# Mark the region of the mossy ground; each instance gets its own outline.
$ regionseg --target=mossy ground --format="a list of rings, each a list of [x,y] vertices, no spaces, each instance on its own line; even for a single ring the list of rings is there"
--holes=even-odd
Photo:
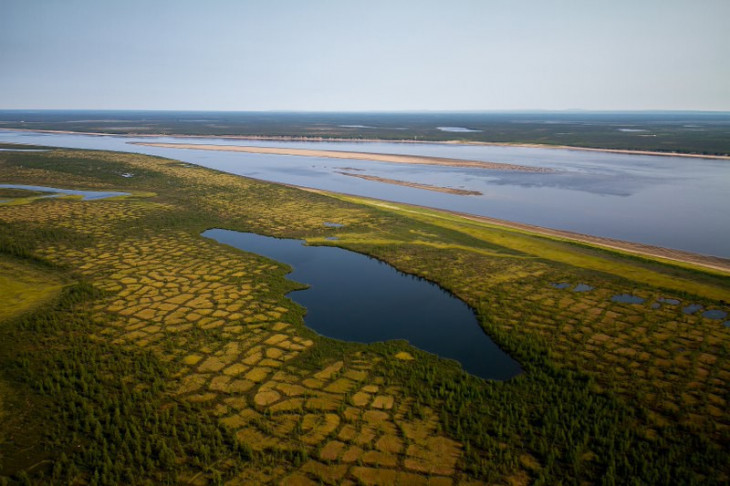
[[[58,273],[19,259],[0,255],[0,295],[2,295],[2,304],[0,308],[0,322],[4,321],[37,307],[51,300],[58,295],[64,284]]]
[[[0,420],[24,425],[33,439],[31,458],[16,455],[19,441],[0,443],[0,475],[41,482],[151,483],[416,484],[628,482],[726,482],[730,417],[727,411],[730,330],[720,322],[680,311],[688,302],[728,311],[729,278],[577,246],[433,212],[313,193],[215,172],[165,159],[126,154],[59,150],[46,153],[0,153],[2,181],[70,188],[136,191],[132,197],[93,201],[55,199],[0,205],[0,250],[5,260],[22,259],[51,268],[82,289],[13,318],[6,313],[2,354],[5,382],[32,412],[17,418],[8,406]],[[212,226],[333,244],[372,255],[404,271],[435,281],[471,305],[488,333],[523,364],[525,374],[507,382],[485,382],[465,374],[456,365],[398,342],[369,345],[337,342],[318,336],[302,325],[303,310],[284,296],[297,285],[285,279],[286,266],[199,237]],[[623,292],[646,298],[642,305],[614,303],[611,296]],[[590,284],[595,289],[583,293],[551,286],[557,282]],[[683,305],[651,307],[660,297],[681,299]],[[29,279],[28,295],[42,291]],[[325,228],[324,222],[339,222],[343,228]],[[48,419],[54,427],[38,429]]]

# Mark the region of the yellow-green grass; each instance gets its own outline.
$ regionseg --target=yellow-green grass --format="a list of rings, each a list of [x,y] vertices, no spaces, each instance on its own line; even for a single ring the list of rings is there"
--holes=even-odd
[[[7,199],[0,198],[0,206],[15,206],[29,204],[47,198],[48,194],[40,193],[36,195],[20,196],[14,196]],[[123,200],[129,198],[147,198],[154,197],[156,194],[152,192],[140,191],[131,191],[130,194],[112,196],[104,199],[107,200]],[[57,199],[68,200],[77,200],[79,201],[83,199],[83,195],[61,195],[57,197]]]
[[[459,484],[478,477],[492,483],[536,480],[550,460],[539,443],[546,434],[559,442],[567,424],[584,419],[593,426],[594,412],[580,413],[614,391],[629,403],[648,407],[649,418],[633,421],[630,427],[651,438],[683,419],[711,441],[729,428],[723,389],[729,374],[723,325],[668,307],[630,306],[611,303],[611,294],[634,290],[647,298],[676,297],[692,301],[683,285],[679,296],[649,284],[647,278],[666,279],[670,274],[631,258],[424,209],[310,192],[254,181],[161,159],[125,154],[68,152],[60,154],[84,170],[84,160],[99,167],[129,164],[125,170],[151,176],[122,181],[56,173],[52,163],[7,168],[19,182],[54,185],[54,177],[80,187],[130,191],[129,183],[159,195],[145,199],[96,200],[48,199],[26,206],[0,207],[0,220],[19,241],[28,227],[42,230],[29,247],[32,255],[68,269],[105,292],[85,309],[99,325],[84,334],[94,343],[124,350],[132,356],[152,356],[171,367],[163,388],[171,401],[196,405],[256,454],[227,477],[233,484],[403,481],[416,483]],[[402,343],[369,346],[333,342],[315,335],[302,325],[302,310],[284,296],[297,285],[285,280],[287,268],[274,262],[221,245],[198,235],[209,226],[298,238],[365,251],[408,272],[434,280],[479,310],[483,325],[511,352],[517,352],[528,372],[506,383],[486,384],[461,374],[456,367]],[[577,478],[596,481],[590,459],[588,465],[556,466],[543,481],[551,484],[578,469]],[[513,409],[546,417],[546,423],[562,428],[560,435],[502,410]],[[575,293],[548,285],[563,280],[597,285],[592,293]],[[593,439],[581,456],[603,461],[611,452]],[[593,377],[589,393],[580,382],[568,380],[555,368]],[[697,273],[697,283],[722,289],[721,282]],[[325,221],[343,222],[346,226],[335,230],[322,227]],[[565,454],[564,442],[549,446]],[[199,482],[213,479],[209,468]],[[181,471],[175,481],[194,477]],[[50,154],[34,156],[41,161],[55,157]],[[531,350],[548,350],[542,359]],[[141,386],[130,376],[129,387]],[[337,234],[338,242],[323,239]]]
[[[730,289],[725,285],[715,285],[699,279],[692,279],[650,269],[622,256],[630,254],[616,250],[603,253],[584,251],[589,250],[568,243],[568,240],[531,233],[525,230],[509,228],[492,223],[471,220],[451,213],[401,204],[350,196],[334,195],[334,197],[383,209],[408,216],[413,219],[464,233],[484,241],[540,258],[590,270],[598,271],[618,276],[649,285],[689,293],[703,297],[720,300],[730,300]],[[646,256],[646,259],[668,264],[669,268],[680,267],[699,272],[724,275],[723,273],[685,263],[670,261],[659,258]],[[444,248],[457,248],[494,256],[506,256],[471,247],[419,242],[421,244]],[[360,241],[372,244],[389,244],[394,242],[386,241],[374,241],[364,238]],[[345,235],[343,242],[356,240]]]
[[[64,284],[58,276],[51,272],[41,270],[36,266],[6,257],[0,257],[0,310],[0,321],[15,317],[27,311],[34,309],[51,300],[58,295]]]

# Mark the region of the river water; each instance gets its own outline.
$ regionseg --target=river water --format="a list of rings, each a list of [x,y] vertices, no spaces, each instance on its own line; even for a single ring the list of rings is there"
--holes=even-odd
[[[351,142],[284,142],[174,137],[135,137],[37,133],[0,130],[0,143],[23,143],[36,145],[134,152],[167,157],[253,178],[469,213],[547,227],[730,258],[730,189],[730,160],[621,154],[545,148],[465,145],[437,143]],[[442,167],[309,157],[146,147],[131,143],[144,142],[238,145],[419,155],[507,163],[553,169],[549,174],[452,167]],[[483,195],[456,195],[388,184],[346,176],[337,172],[342,171],[409,182],[478,191]]]

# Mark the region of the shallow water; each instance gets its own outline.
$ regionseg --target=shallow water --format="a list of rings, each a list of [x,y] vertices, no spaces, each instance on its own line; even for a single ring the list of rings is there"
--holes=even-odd
[[[718,320],[723,319],[727,317],[727,312],[720,310],[707,310],[701,315],[705,318]]]
[[[730,161],[725,160],[620,154],[557,149],[427,143],[333,142],[283,142],[223,139],[98,136],[20,132],[0,130],[0,142],[137,152],[172,158],[244,176],[314,188],[446,209],[571,231],[726,257],[730,257],[730,220],[725,213],[730,204]],[[257,146],[419,155],[498,162],[553,169],[553,173],[535,173],[429,166],[307,157],[145,147],[128,144],[134,141]],[[423,184],[456,187],[482,192],[481,196],[448,194],[348,177],[336,172],[355,166],[367,175]]]
[[[673,305],[678,305],[680,304],[680,300],[671,298],[659,298],[658,300],[659,302],[668,304]]]
[[[702,305],[696,304],[690,304],[682,309],[683,314],[693,314],[702,309],[703,307]]]
[[[591,286],[586,284],[577,284],[573,289],[574,292],[586,292],[590,291],[594,289],[595,288]]]
[[[568,283],[564,283],[553,283],[551,284],[554,288],[559,289],[565,289],[569,287],[571,285]]]
[[[311,286],[306,290],[291,292],[288,296],[308,310],[304,320],[308,326],[322,335],[336,339],[366,343],[398,339],[408,340],[412,345],[429,352],[458,361],[467,372],[482,378],[504,380],[521,373],[520,365],[496,346],[480,327],[473,312],[466,304],[435,285],[422,279],[401,273],[389,265],[361,254],[334,247],[304,246],[301,240],[279,239],[254,234],[217,229],[211,229],[201,235],[228,245],[285,263],[294,268],[288,278]]]
[[[32,191],[51,193],[47,196],[42,197],[56,197],[60,195],[78,195],[83,196],[81,200],[95,200],[113,197],[130,195],[130,193],[123,192],[101,191],[87,191],[64,189],[42,186],[7,184],[0,184],[0,188],[20,189]]]
[[[639,304],[644,303],[645,299],[640,297],[628,294],[621,294],[612,296],[611,300],[615,302],[621,303],[632,304]]]

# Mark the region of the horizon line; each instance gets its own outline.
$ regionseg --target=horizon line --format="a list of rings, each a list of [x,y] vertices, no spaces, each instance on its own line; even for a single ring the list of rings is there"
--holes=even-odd
[[[700,109],[564,109],[478,109],[471,110],[455,109],[434,110],[428,109],[386,110],[288,110],[282,109],[260,110],[243,109],[239,110],[215,109],[183,109],[119,108],[0,108],[0,112],[165,112],[178,113],[182,112],[215,113],[228,113],[315,114],[503,114],[516,113],[532,114],[547,113],[551,114],[570,113],[686,113],[730,114],[730,110],[720,109],[716,110]]]

